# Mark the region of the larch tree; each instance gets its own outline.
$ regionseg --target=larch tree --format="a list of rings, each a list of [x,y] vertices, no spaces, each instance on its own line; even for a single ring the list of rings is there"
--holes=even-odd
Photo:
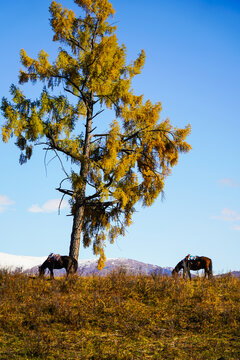
[[[167,119],[160,121],[161,103],[152,104],[150,100],[144,101],[143,95],[135,95],[131,86],[133,78],[142,71],[145,60],[145,54],[142,50],[137,59],[130,64],[126,64],[126,49],[124,45],[119,45],[115,32],[116,28],[110,21],[115,12],[109,0],[74,0],[80,9],[78,18],[72,10],[65,8],[59,3],[52,1],[50,8],[50,22],[54,33],[53,40],[61,43],[56,60],[50,64],[46,51],[41,50],[37,58],[32,60],[22,48],[20,55],[24,70],[20,70],[19,84],[42,82],[43,86],[39,99],[28,99],[19,87],[12,85],[10,89],[12,100],[2,99],[1,110],[5,120],[2,127],[2,138],[6,143],[13,135],[20,150],[20,164],[24,163],[31,158],[33,147],[38,144],[44,144],[44,150],[54,152],[59,158],[63,156],[71,160],[71,167],[57,189],[64,196],[69,196],[73,221],[69,254],[78,260],[81,238],[85,248],[92,243],[94,254],[99,256],[99,268],[103,268],[105,259],[104,249],[107,238],[112,244],[118,235],[124,235],[126,227],[131,225],[135,205],[150,206],[163,190],[166,177],[171,173],[171,168],[178,163],[179,152],[189,152],[190,146],[185,140],[190,131],[189,125],[182,129],[173,127]],[[99,123],[105,121],[107,131],[99,130]],[[112,121],[107,121],[104,110],[109,112]]]

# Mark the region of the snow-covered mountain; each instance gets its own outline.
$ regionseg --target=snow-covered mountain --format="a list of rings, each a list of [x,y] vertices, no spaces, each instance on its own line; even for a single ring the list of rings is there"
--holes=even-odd
[[[97,260],[93,259],[85,260],[78,260],[78,274],[83,276],[88,275],[94,274],[105,275],[114,270],[123,269],[134,274],[139,273],[146,274],[157,273],[169,275],[171,274],[171,268],[163,268],[159,266],[155,265],[148,264],[141,262],[135,260],[122,258],[116,259],[107,259],[104,269],[100,271],[97,270]],[[13,271],[18,269],[30,274],[36,274],[38,271],[38,266],[46,260],[47,256],[43,257],[36,257],[24,256],[12,255],[4,253],[0,253],[0,268],[4,268],[10,270],[8,271]],[[54,270],[55,275],[58,276],[65,274],[65,269],[61,270]]]
[[[97,270],[97,260],[92,261],[84,264],[79,263],[78,273],[84,275],[97,274],[103,276],[115,270],[123,269],[128,273],[137,274],[139,273],[144,274],[148,274],[148,275],[153,273],[165,275],[170,275],[172,270],[171,268],[163,268],[159,266],[145,263],[131,259],[121,258],[115,259],[107,259],[105,263],[105,268],[100,271]]]
[[[100,271],[97,270],[97,259],[79,260],[78,263],[78,274],[83,276],[96,274],[102,276],[103,276],[115,270],[124,269],[129,273],[138,274],[138,273],[145,274],[154,274],[152,273],[167,275],[171,275],[172,268],[168,267],[162,267],[130,259],[122,258],[118,258],[114,259],[107,259],[104,269]],[[13,255],[5,253],[0,252],[0,269],[6,269],[10,271],[20,270],[28,274],[36,275],[38,272],[38,266],[46,260],[47,256],[41,257],[23,256]],[[54,271],[55,276],[62,276],[66,274],[65,269],[55,270]],[[240,277],[240,271],[234,271],[230,274],[235,277]],[[223,276],[227,274],[220,274],[216,276]]]
[[[35,266],[37,266],[43,262],[48,257],[41,257],[23,256],[13,255],[5,253],[0,252],[0,268],[4,269],[8,269],[9,271],[13,271],[18,269],[22,269],[24,271]]]

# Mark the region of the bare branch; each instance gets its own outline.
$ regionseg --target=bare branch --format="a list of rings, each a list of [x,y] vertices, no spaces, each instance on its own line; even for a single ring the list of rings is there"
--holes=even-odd
[[[93,116],[92,116],[91,120],[92,120],[106,109],[103,109],[99,111]]]
[[[62,184],[64,181],[71,179],[68,177],[66,178],[65,178],[62,180],[61,181],[59,187],[60,185],[60,189]]]
[[[73,94],[75,93],[70,90],[66,88],[63,89],[67,92],[68,92],[73,95],[77,97],[79,96],[75,94]]]
[[[93,137],[104,137],[109,136],[109,133],[105,133],[107,134],[94,134]]]
[[[96,130],[97,127],[95,127],[88,132],[91,133],[95,130]]]
[[[67,194],[63,194],[63,195],[60,201],[58,209],[58,215],[60,215],[60,211],[61,205],[65,195]]]
[[[60,157],[55,149],[52,150],[55,152],[55,153],[61,165],[63,171],[68,178],[69,176],[64,167],[62,161]]]
[[[47,166],[46,161],[48,149],[47,148],[45,154],[44,159],[44,163],[46,175],[47,177]]]
[[[62,193],[66,195],[68,195],[72,197],[74,194],[74,192],[70,190],[58,188],[55,189]]]

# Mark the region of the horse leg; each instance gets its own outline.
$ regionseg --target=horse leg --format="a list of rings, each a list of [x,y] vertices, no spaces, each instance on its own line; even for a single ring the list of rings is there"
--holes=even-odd
[[[48,269],[50,270],[50,278],[53,279],[54,279],[54,277],[53,268]]]
[[[183,270],[184,276],[184,278],[186,273],[187,273],[190,280],[191,280],[191,276],[189,263],[187,262],[185,262]]]
[[[209,279],[209,274],[206,268],[204,270],[204,278],[205,280],[207,276],[207,274]]]
[[[69,263],[67,267],[66,268],[66,279],[68,279],[70,273],[72,276],[74,273],[74,267],[72,263],[70,265]]]
[[[67,280],[70,272],[70,268],[69,265],[65,268],[66,272],[66,280]]]
[[[185,260],[183,264],[184,265],[183,268],[183,277],[184,279],[187,271],[188,273],[188,266]]]
[[[211,277],[211,273],[210,269],[207,269],[206,272],[207,278],[210,279]],[[205,277],[206,277],[206,276],[205,275]]]

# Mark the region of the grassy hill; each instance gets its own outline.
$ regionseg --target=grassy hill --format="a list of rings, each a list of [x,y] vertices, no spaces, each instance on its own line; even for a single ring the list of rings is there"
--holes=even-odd
[[[95,276],[74,278],[66,281],[62,278],[51,281],[46,279],[32,278],[19,273],[12,274],[1,270],[0,275],[0,359],[94,359],[98,360],[105,359],[111,360],[126,359],[173,359],[196,360],[200,359],[215,360],[222,356],[226,359],[240,359],[240,279],[229,276],[222,278],[215,278],[209,281],[197,278],[192,281],[159,276],[129,275],[122,271],[114,272],[104,277]]]

